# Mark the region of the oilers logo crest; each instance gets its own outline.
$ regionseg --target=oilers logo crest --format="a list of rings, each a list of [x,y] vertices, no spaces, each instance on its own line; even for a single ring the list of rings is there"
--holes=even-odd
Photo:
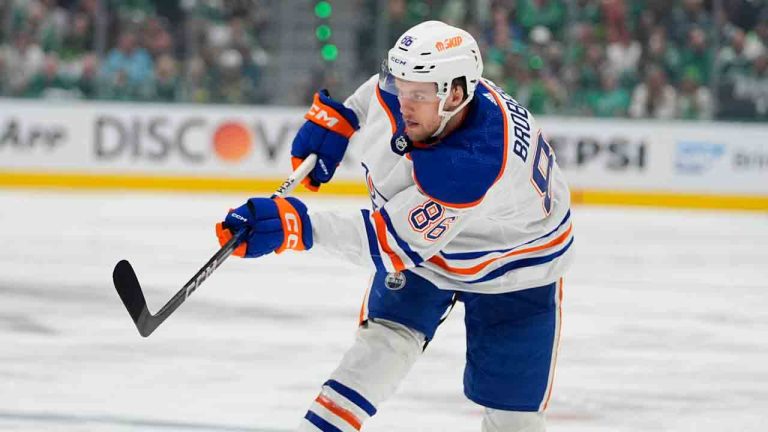
[[[390,290],[400,290],[405,286],[406,280],[404,273],[400,272],[393,273],[388,273],[385,279],[385,286]]]
[[[401,135],[395,141],[395,145],[397,150],[401,152],[402,152],[407,148],[408,144],[407,140]]]

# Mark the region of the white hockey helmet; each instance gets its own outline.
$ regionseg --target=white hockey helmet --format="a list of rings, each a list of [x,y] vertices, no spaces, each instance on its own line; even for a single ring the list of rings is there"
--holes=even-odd
[[[417,82],[430,82],[436,84],[436,96],[439,100],[438,114],[441,119],[440,126],[433,136],[440,134],[450,118],[470,102],[481,77],[483,69],[483,63],[478,45],[474,38],[467,32],[439,21],[426,21],[415,26],[405,32],[398,40],[393,48],[389,50],[387,58],[383,64],[379,85],[381,90],[397,95],[395,79]],[[453,79],[465,77],[467,89],[466,99],[453,111],[444,111],[444,104],[450,92]]]

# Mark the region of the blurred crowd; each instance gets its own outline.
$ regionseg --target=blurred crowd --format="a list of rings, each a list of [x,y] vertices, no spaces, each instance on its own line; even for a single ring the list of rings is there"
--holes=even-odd
[[[27,98],[69,98],[142,101],[179,101],[203,103],[257,103],[265,100],[259,92],[260,64],[266,62],[267,54],[258,42],[268,17],[257,0],[233,1],[74,0],[6,0],[0,3],[0,17],[4,17],[2,37],[0,41],[0,95]]]
[[[360,12],[357,62],[365,73],[383,54],[371,49],[371,19],[386,19],[387,45],[414,23],[435,18],[463,27],[478,37],[485,59],[485,74],[535,113],[605,117],[768,120],[768,2],[760,0],[389,0],[354,0]],[[0,3],[0,95],[8,97],[192,102],[199,103],[270,103],[265,70],[275,52],[268,42],[275,21],[265,0],[6,0]]]
[[[463,1],[394,0],[389,2],[389,16],[395,24],[394,34],[431,15],[463,27],[479,37],[485,60],[485,74],[535,113],[606,117],[706,119],[718,118],[768,121],[768,2],[760,0],[512,0]]]

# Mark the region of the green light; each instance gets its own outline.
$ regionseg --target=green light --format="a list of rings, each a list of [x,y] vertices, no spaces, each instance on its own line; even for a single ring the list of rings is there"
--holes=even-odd
[[[335,45],[331,44],[325,44],[321,49],[321,57],[326,61],[335,61],[338,56],[338,49]]]
[[[331,4],[327,1],[319,1],[315,6],[315,12],[316,16],[320,18],[325,19],[330,17],[332,13],[332,8]]]
[[[321,41],[325,41],[329,39],[330,38],[332,34],[332,30],[331,29],[328,25],[322,24],[316,28],[316,32],[315,32],[317,39]]]
[[[544,61],[543,60],[540,56],[536,55],[533,55],[529,60],[529,65],[532,69],[537,70],[542,69],[544,65]]]

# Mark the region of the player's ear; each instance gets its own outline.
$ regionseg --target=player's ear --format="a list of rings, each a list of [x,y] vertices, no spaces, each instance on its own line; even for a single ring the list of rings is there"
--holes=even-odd
[[[449,96],[450,107],[455,107],[461,104],[464,100],[466,96],[466,86],[465,82],[463,78],[457,78],[452,82],[450,95]]]
[[[451,95],[452,101],[455,105],[459,105],[464,99],[465,95],[463,88],[460,86],[454,86],[452,89]]]

